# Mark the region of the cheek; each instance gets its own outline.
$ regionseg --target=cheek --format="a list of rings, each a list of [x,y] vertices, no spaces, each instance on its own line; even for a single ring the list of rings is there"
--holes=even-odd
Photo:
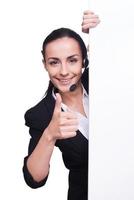
[[[77,65],[75,70],[77,74],[81,74],[82,72],[82,68],[83,70],[82,66],[82,62],[78,62],[80,63]]]
[[[52,77],[58,74],[58,70],[53,68],[54,69],[49,69],[48,71],[49,77]]]
[[[75,72],[77,75],[81,75],[82,73],[82,68],[79,68],[75,70]]]

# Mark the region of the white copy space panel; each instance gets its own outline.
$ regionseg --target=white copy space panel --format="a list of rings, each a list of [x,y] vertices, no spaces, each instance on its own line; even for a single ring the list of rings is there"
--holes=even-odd
[[[124,2],[120,1],[104,1],[94,0],[90,2],[90,8],[99,14],[101,21],[99,27],[91,31],[90,42],[90,142],[89,155],[90,164],[89,185],[89,200],[134,200],[134,37],[134,16],[133,11],[134,5],[133,0],[129,0]]]

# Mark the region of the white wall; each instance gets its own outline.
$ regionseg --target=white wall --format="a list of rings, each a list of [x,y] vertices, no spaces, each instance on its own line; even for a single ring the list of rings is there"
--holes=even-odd
[[[124,1],[118,0],[107,1],[91,0],[90,5],[91,9],[100,14],[101,24],[96,30],[91,31],[90,42],[90,62],[91,60],[90,69],[90,158],[89,156],[90,164],[90,169],[89,200],[134,200],[134,37],[134,11],[133,13],[134,5],[133,0]]]
[[[59,150],[55,149],[51,164],[51,172],[46,185],[40,189],[36,190],[30,189],[25,183],[23,179],[22,172],[23,158],[27,153],[29,138],[28,129],[24,125],[24,121],[23,116],[26,110],[38,102],[44,94],[47,87],[48,78],[42,64],[41,49],[42,43],[49,32],[56,28],[63,26],[72,28],[80,33],[81,33],[81,29],[82,13],[85,8],[87,3],[79,0],[55,0],[57,1],[49,0],[4,0],[0,2],[0,89],[1,93],[0,104],[0,120],[1,124],[0,157],[0,199],[30,199],[34,200],[39,199],[57,199],[62,200],[66,199],[68,183],[67,177],[68,173],[63,164]]]

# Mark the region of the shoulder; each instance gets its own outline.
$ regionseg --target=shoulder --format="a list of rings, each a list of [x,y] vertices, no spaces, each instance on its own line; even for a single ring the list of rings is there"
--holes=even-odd
[[[45,124],[49,124],[48,123],[52,116],[55,103],[55,102],[54,98],[50,95],[45,96],[42,100],[32,107],[26,111],[25,116],[24,114],[25,122],[26,125],[31,127],[31,126],[35,128],[40,127],[40,128],[44,128]]]

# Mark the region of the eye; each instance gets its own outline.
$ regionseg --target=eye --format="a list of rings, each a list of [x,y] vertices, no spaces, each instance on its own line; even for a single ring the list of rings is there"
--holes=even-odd
[[[72,58],[68,61],[71,63],[72,63],[72,64],[77,62],[78,60],[76,58]]]
[[[58,65],[59,63],[59,61],[57,60],[52,60],[54,61],[49,61],[49,65],[54,66]]]

